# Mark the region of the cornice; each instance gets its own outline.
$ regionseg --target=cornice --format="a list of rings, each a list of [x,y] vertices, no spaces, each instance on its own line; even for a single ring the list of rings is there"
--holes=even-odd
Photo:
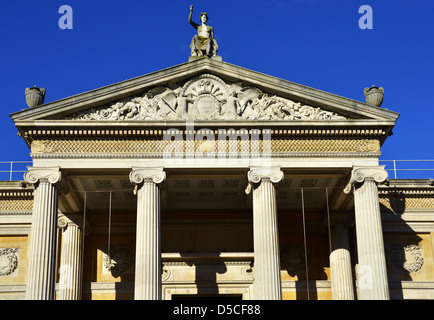
[[[162,159],[162,153],[152,153],[148,154],[138,153],[126,153],[122,154],[118,153],[100,153],[78,154],[69,153],[59,154],[52,154],[44,153],[40,154],[30,153],[32,159]],[[345,152],[293,152],[288,152],[286,153],[273,153],[269,156],[272,158],[355,158],[368,158],[377,159],[381,156],[381,152],[357,152],[353,153]],[[186,153],[186,158],[194,157],[195,153],[190,154]],[[236,153],[235,155],[240,159],[242,159],[242,155]],[[228,154],[229,157],[231,154]]]
[[[79,137],[86,138],[93,137],[97,138],[106,137],[151,137],[155,138],[162,137],[171,130],[179,130],[181,134],[194,133],[201,129],[212,130],[217,135],[221,130],[234,129],[239,133],[247,130],[250,134],[254,130],[260,130],[259,134],[266,133],[273,136],[294,137],[304,137],[308,136],[317,137],[377,137],[385,139],[389,133],[388,128],[393,123],[368,120],[357,120],[355,121],[339,121],[326,123],[321,121],[205,121],[186,122],[182,121],[166,121],[140,122],[136,121],[126,122],[108,122],[82,121],[78,123],[74,121],[24,122],[16,123],[21,129],[23,137],[35,139],[42,138],[74,138]],[[193,130],[188,131],[188,127],[193,125]]]
[[[27,184],[23,181],[2,181],[0,184],[0,198],[4,199],[7,198],[20,199],[18,198],[25,199],[29,199],[33,198],[34,190],[34,189],[33,185],[29,185]]]
[[[410,196],[427,196],[431,197],[434,196],[434,190],[404,190],[400,191],[392,190],[380,190],[379,193],[381,195],[386,195],[391,196],[389,195],[399,196],[403,195]]]
[[[384,186],[379,188],[379,195],[384,197],[389,196],[393,196],[397,197],[404,196],[409,197],[407,196],[428,197],[433,197],[434,195],[434,188],[432,187],[428,188],[422,187],[416,188],[418,187],[406,188],[386,188]]]
[[[52,121],[48,122],[24,123],[17,124],[21,136],[29,147],[34,140],[79,139],[161,139],[167,134],[178,132],[184,137],[188,134],[196,135],[197,131],[202,129],[213,131],[217,138],[221,130],[236,129],[236,135],[247,130],[249,134],[256,133],[260,135],[269,134],[272,139],[295,139],[299,138],[320,139],[331,139],[335,138],[350,139],[377,139],[381,146],[390,134],[392,124],[368,120],[358,121],[351,121],[325,123],[321,121],[312,121],[300,123],[278,121],[252,122],[234,122],[228,121],[222,122],[202,121],[194,122],[194,130],[187,130],[186,122],[153,122],[101,123],[89,121],[79,124],[74,121],[56,122]]]

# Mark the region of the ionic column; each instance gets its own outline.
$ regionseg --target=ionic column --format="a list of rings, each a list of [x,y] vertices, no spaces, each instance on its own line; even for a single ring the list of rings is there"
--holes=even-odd
[[[58,227],[62,229],[62,235],[61,258],[59,272],[59,289],[58,300],[81,300],[82,296],[82,240],[83,235],[82,231],[83,221],[82,217],[75,214],[67,216],[61,213],[58,218]]]
[[[340,221],[334,216],[331,228],[331,237],[332,251],[330,255],[331,284],[332,290],[332,296],[333,300],[354,300],[354,286],[352,272],[350,252],[349,246],[348,225],[347,221]]]
[[[28,270],[26,296],[26,300],[55,300],[56,253],[57,220],[59,183],[61,179],[61,173],[58,167],[50,168],[38,168],[34,167],[29,169],[24,175],[24,181],[35,185],[34,194],[34,200],[32,216],[32,223],[30,239],[30,245],[28,257]]]
[[[130,181],[137,186],[137,220],[136,243],[135,289],[135,300],[161,300],[161,241],[160,218],[160,192],[158,184],[162,183],[165,179],[166,175],[164,171],[160,168],[156,169],[152,168],[134,168],[130,174]]]
[[[280,182],[283,178],[283,172],[278,168],[252,168],[248,173],[248,179],[250,186],[253,185],[253,221],[254,243],[254,267],[255,271],[254,294],[255,299],[260,300],[280,300],[282,297],[280,267],[279,238],[278,231],[276,197],[276,192],[274,184]]]
[[[383,182],[387,179],[388,175],[383,166],[376,167],[354,167],[352,172],[350,182],[343,192],[348,193],[353,189],[354,195],[356,234],[357,238],[358,264],[357,268],[358,296],[360,300],[389,300],[389,294],[383,237],[377,184]]]

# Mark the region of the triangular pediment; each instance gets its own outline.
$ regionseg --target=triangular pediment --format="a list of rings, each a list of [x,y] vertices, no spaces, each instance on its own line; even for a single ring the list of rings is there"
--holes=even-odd
[[[195,121],[200,120],[204,121],[211,120],[297,120],[346,120],[345,116],[316,107],[309,106],[289,99],[266,93],[256,87],[245,85],[241,82],[235,83],[228,83],[216,76],[209,73],[204,73],[180,85],[176,83],[170,87],[164,86],[154,87],[143,94],[127,98],[99,107],[77,112],[65,118],[67,120],[123,121],[128,120],[151,121],[155,120],[160,121],[181,120]]]
[[[176,66],[64,99],[52,102],[12,114],[11,116],[15,123],[34,121],[159,121],[215,121],[263,121],[328,121],[373,120],[394,123],[399,115],[394,112],[318,90],[212,59],[202,59]]]

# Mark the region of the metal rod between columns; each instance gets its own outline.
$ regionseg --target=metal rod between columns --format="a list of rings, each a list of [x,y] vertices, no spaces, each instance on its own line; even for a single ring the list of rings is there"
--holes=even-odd
[[[301,190],[302,209],[303,221],[303,227],[304,239],[305,255],[306,283],[307,291],[307,295],[309,301],[310,299],[309,278],[308,263],[307,244],[306,232],[305,217],[304,197],[304,191],[302,187]]]

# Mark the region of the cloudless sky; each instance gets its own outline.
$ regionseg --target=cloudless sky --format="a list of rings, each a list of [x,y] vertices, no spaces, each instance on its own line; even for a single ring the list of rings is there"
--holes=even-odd
[[[209,18],[208,24],[213,26],[223,61],[359,101],[364,101],[363,88],[374,85],[384,87],[385,95],[382,107],[401,113],[392,134],[383,145],[381,159],[434,159],[433,126],[434,118],[434,1],[430,0],[248,0],[174,0],[170,1],[124,0],[22,0],[18,1],[4,1],[0,7],[0,80],[1,88],[0,131],[2,142],[0,161],[31,160],[28,148],[22,139],[16,135],[17,131],[9,114],[27,108],[24,89],[36,85],[47,90],[45,102],[50,102],[139,76],[188,61],[190,41],[196,31],[188,24],[189,6],[194,5],[194,21],[199,22],[199,12],[208,12]],[[69,5],[73,10],[73,30],[61,30],[57,24],[62,16],[58,9],[63,5]],[[373,30],[359,28],[359,7],[369,4],[373,10]],[[434,178],[434,171],[423,174],[427,178]],[[434,163],[422,166],[434,168]]]

